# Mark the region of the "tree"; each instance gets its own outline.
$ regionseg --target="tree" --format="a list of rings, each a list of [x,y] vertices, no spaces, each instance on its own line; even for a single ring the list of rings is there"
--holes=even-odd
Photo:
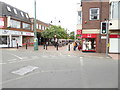
[[[71,33],[70,31],[70,39],[74,39],[74,34],[75,34],[73,30]]]
[[[42,37],[50,39],[54,38],[54,36],[55,34],[57,38],[60,39],[65,39],[67,36],[66,30],[63,28],[60,27],[62,26],[55,26],[53,25],[51,26],[41,33]]]

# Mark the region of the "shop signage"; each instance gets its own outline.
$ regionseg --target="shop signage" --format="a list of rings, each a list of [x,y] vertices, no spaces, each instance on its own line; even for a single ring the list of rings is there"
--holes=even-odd
[[[82,30],[77,30],[77,35],[81,35],[82,34]]]
[[[120,38],[120,35],[110,35],[110,38]]]
[[[4,18],[0,18],[0,28],[4,28]]]
[[[101,39],[106,39],[108,37],[104,36],[101,36]]]
[[[97,36],[97,34],[82,34],[82,38],[96,38]]]
[[[34,36],[34,33],[28,32],[23,32],[23,35],[28,36]]]

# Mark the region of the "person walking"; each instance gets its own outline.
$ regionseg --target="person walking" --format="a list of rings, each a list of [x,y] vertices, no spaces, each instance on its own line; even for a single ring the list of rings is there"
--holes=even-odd
[[[73,43],[74,49],[75,52],[77,47],[77,42],[75,42]]]
[[[79,52],[82,48],[82,47],[80,43],[79,42],[78,48]]]

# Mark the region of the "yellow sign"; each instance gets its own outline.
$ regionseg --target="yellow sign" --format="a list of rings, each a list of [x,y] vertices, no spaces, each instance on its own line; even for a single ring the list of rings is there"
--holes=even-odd
[[[108,42],[107,47],[110,47],[110,43],[109,44]]]

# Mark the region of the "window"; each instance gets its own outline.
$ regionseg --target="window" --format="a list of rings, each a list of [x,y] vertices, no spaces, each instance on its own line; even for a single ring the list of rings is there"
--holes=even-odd
[[[29,18],[28,14],[26,14],[26,17]]]
[[[24,16],[23,12],[22,11],[21,14],[23,18]]]
[[[39,23],[39,29],[41,29],[41,25]]]
[[[36,24],[36,29],[39,29],[39,26],[38,28],[39,24]]]
[[[82,12],[80,11],[78,11],[78,24],[82,24]]]
[[[15,9],[13,9],[15,14],[17,14],[17,10]]]
[[[0,36],[0,44],[4,44],[7,45],[7,36]]]
[[[11,8],[8,6],[7,5],[7,9],[10,13],[11,12]]]
[[[114,2],[111,2],[111,19],[116,19],[120,18],[119,15],[120,17],[120,9],[119,11],[120,6],[120,2],[116,2],[118,1]]]
[[[23,24],[23,29],[27,29],[30,30],[30,24],[24,23]]]
[[[10,20],[10,27],[15,28],[20,28],[20,22],[15,20]]]
[[[99,20],[99,8],[90,8],[90,20]]]

